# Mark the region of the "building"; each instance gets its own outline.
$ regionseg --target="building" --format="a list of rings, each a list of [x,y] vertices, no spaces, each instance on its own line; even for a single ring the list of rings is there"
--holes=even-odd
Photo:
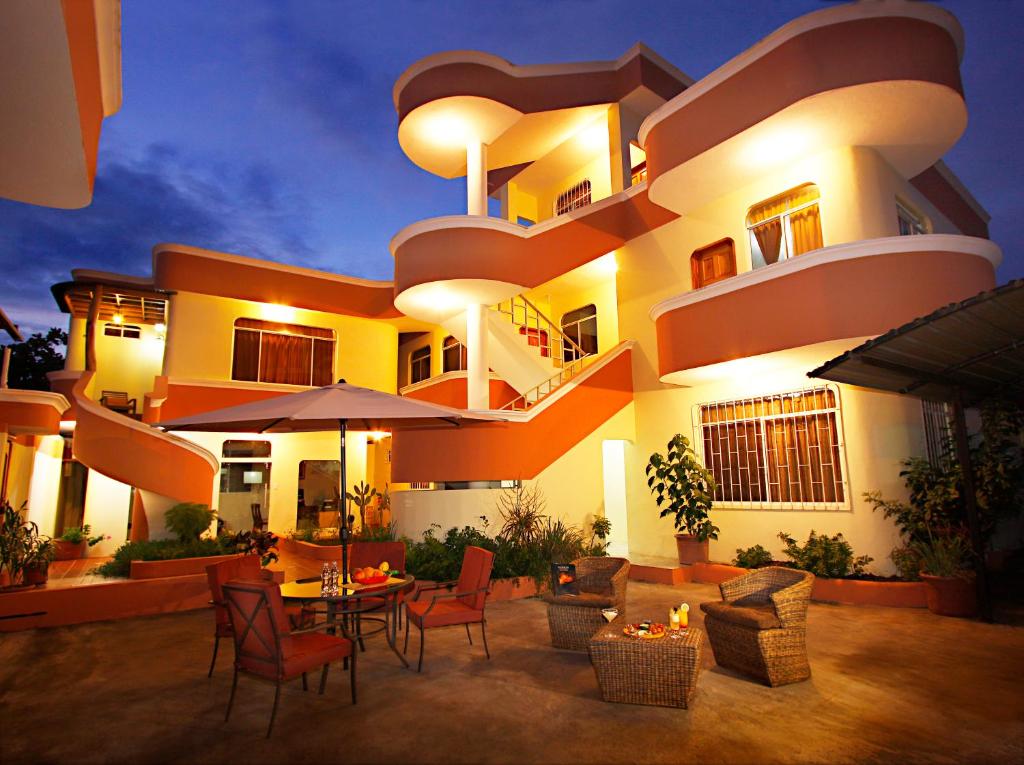
[[[392,489],[393,517],[403,534],[496,519],[495,489],[517,479],[539,483],[552,514],[581,525],[602,514],[612,520],[612,550],[638,558],[674,555],[671,523],[659,518],[643,474],[647,459],[677,432],[690,437],[719,482],[713,521],[723,529],[710,557],[729,561],[738,546],[778,547],[776,533],[840,532],[883,573],[897,534],[860,496],[866,491],[900,495],[899,462],[926,449],[926,419],[917,400],[809,380],[806,371],[893,326],[991,287],[1001,250],[988,239],[987,215],[941,160],[966,128],[967,113],[959,71],[963,34],[953,15],[932,5],[886,0],[832,7],[797,18],[696,83],[642,44],[613,61],[521,67],[479,52],[442,53],[414,63],[394,85],[400,144],[411,161],[442,178],[466,177],[466,213],[419,221],[392,238],[394,282],[371,282],[177,244],[156,245],[150,279],[79,270],[52,291],[71,321],[66,369],[51,380],[69,407],[49,429],[35,432],[13,480],[46,533],[83,521],[114,537],[93,554],[107,554],[120,540],[162,533],[162,510],[178,501],[211,502],[228,527],[246,527],[255,508],[282,534],[311,519],[329,526],[337,511],[335,435],[166,434],[152,423],[337,380],[469,409],[496,410],[508,421],[468,429],[356,434],[350,445],[349,479]]]

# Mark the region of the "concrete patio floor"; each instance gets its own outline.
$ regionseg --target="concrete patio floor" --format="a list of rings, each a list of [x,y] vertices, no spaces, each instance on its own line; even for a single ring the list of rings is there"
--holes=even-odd
[[[212,613],[198,611],[11,634],[0,637],[0,763],[298,762],[516,762],[584,763],[589,762],[1018,762],[1024,760],[1024,629],[933,616],[921,610],[811,604],[809,615],[809,649],[813,678],[801,684],[771,690],[716,666],[708,646],[698,692],[690,710],[602,703],[587,655],[556,651],[549,646],[544,603],[534,600],[495,603],[488,607],[492,661],[485,660],[479,640],[470,648],[461,627],[429,632],[424,673],[403,669],[378,635],[359,658],[359,705],[351,706],[345,672],[336,665],[325,696],[302,692],[299,681],[286,686],[273,739],[263,740],[273,697],[272,686],[243,677],[231,722],[222,723],[231,680],[229,645],[211,681],[205,675],[212,642]],[[702,626],[696,603],[717,598],[717,586],[693,584],[673,587],[630,582],[630,617],[662,618],[669,605],[686,599],[693,607],[691,624]],[[418,648],[414,632],[409,655]]]

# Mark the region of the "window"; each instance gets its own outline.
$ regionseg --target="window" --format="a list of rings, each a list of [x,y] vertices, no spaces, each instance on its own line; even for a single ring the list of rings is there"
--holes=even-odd
[[[763,267],[823,247],[818,203],[819,195],[818,187],[813,184],[805,184],[755,206],[749,211],[746,222],[749,234],[753,268]]]
[[[454,336],[447,336],[444,340],[442,346],[442,356],[443,372],[459,371],[468,369],[466,347],[459,342]]]
[[[104,326],[104,336],[119,337],[137,339],[141,337],[141,327],[134,325],[128,325],[113,323],[106,323]]]
[[[898,200],[896,206],[897,211],[898,227],[899,235],[903,236],[910,235],[919,235],[928,233],[928,227],[927,222],[923,216],[916,213]]]
[[[270,441],[258,440],[227,440],[223,442],[222,453],[222,457],[227,459],[264,458],[269,458],[271,455],[271,445]]]
[[[631,168],[631,187],[647,180],[647,165],[646,160]]]
[[[333,380],[333,364],[335,345],[333,330],[243,318],[235,321],[232,380],[311,386],[329,385]]]
[[[413,351],[410,358],[410,384],[414,384],[431,378],[431,349],[429,345]]]
[[[555,215],[560,215],[579,208],[589,205],[591,202],[591,183],[589,179],[584,179],[557,197],[555,205]]]
[[[691,255],[691,264],[692,286],[696,289],[737,274],[733,239],[727,238],[698,250]]]
[[[578,348],[567,342],[563,342],[563,361],[572,362],[583,356],[596,354],[598,350],[597,331],[597,313],[595,304],[590,304],[566,313],[561,318],[561,329],[564,335],[576,344]]]
[[[843,450],[838,390],[831,386],[694,406],[695,436],[703,451],[704,462],[716,478],[715,501],[763,507],[835,506],[845,502],[846,490],[843,472]]]

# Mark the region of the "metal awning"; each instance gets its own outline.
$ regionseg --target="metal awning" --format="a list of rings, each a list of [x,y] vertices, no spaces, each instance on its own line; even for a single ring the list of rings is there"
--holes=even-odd
[[[977,560],[984,561],[985,548],[981,534],[964,408],[991,398],[1008,398],[1024,403],[1024,279],[1018,279],[960,302],[952,304],[877,337],[809,372],[807,376],[875,389],[895,392],[952,404],[952,422],[957,461],[963,468],[960,479],[973,550]],[[977,567],[977,585],[982,618],[990,622],[993,613],[984,564]]]
[[[821,378],[842,383],[912,395],[919,398],[940,401],[954,401],[959,395],[969,405],[991,397],[1006,397],[1024,401],[1024,279],[1018,279],[960,302],[949,305],[868,341],[808,373],[809,377]]]

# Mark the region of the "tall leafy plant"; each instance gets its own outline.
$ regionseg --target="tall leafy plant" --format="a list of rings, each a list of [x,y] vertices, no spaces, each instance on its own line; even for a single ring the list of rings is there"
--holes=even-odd
[[[659,453],[652,454],[646,467],[647,483],[660,511],[660,517],[672,516],[677,532],[689,534],[701,542],[718,538],[719,528],[712,523],[708,514],[712,507],[715,484],[712,472],[703,466],[687,438],[681,434],[676,434],[668,443],[666,456]]]
[[[165,512],[165,524],[168,530],[175,534],[181,542],[188,542],[198,540],[203,532],[208,530],[213,521],[215,513],[208,505],[197,503],[179,503]]]

